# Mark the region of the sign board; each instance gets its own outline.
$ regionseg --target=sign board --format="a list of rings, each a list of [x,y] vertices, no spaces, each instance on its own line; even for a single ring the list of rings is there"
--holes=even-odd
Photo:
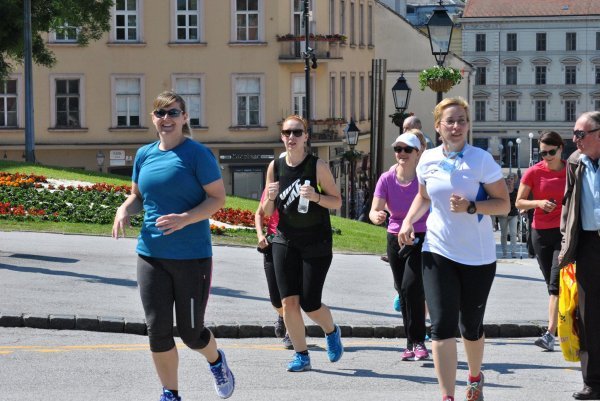
[[[265,165],[274,159],[274,150],[270,149],[223,149],[219,151],[219,162],[222,164],[258,164]]]
[[[125,160],[125,150],[110,150],[110,159],[113,160]]]

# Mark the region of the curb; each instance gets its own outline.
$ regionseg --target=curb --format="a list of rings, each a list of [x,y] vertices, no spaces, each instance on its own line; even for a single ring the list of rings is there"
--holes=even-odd
[[[116,317],[91,316],[55,314],[47,315],[25,314],[12,314],[0,313],[0,327],[16,328],[23,327],[41,329],[75,330],[147,335],[147,329],[145,320]],[[275,337],[273,325],[229,323],[225,324],[206,324],[216,338],[240,338]],[[536,337],[542,335],[546,328],[536,323],[507,323],[493,324],[484,324],[485,338],[505,338]],[[343,337],[372,338],[405,338],[405,331],[403,326],[387,325],[355,325],[339,324]],[[323,337],[323,331],[318,325],[308,325],[306,328],[308,337]],[[178,336],[177,330],[174,326],[174,335]]]

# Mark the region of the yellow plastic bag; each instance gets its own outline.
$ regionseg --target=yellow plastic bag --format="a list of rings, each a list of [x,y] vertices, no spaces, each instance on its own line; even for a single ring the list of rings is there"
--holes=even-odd
[[[578,332],[577,317],[577,308],[578,304],[577,291],[577,286],[575,274],[576,268],[575,264],[570,264],[560,271],[559,311],[558,328],[558,335],[562,352],[566,361],[576,362],[580,360],[579,356],[580,344]]]

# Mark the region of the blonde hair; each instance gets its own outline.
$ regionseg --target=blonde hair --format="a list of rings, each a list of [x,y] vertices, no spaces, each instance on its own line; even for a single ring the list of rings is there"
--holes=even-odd
[[[409,130],[403,133],[408,133],[413,134],[417,137],[421,145],[420,151],[424,151],[427,147],[427,143],[425,139],[425,137],[421,130],[414,128]]]
[[[457,106],[461,107],[465,110],[467,122],[469,122],[469,104],[464,98],[460,97],[453,98],[445,98],[435,106],[433,113],[434,119],[434,125],[437,127],[441,122],[441,118],[444,111],[446,109],[453,106]]]
[[[156,97],[153,103],[153,111],[158,109],[163,108],[175,102],[179,104],[181,110],[186,113],[186,104],[184,99],[178,94],[173,91],[163,91]],[[182,131],[185,136],[192,136],[191,128],[189,124],[189,119],[183,124]]]

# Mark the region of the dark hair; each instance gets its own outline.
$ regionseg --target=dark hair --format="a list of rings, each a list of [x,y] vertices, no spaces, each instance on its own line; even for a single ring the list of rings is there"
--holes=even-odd
[[[540,142],[549,145],[556,146],[564,148],[564,142],[560,135],[557,132],[553,131],[544,131],[540,134],[539,141]]]
[[[155,99],[153,103],[153,111],[167,106],[175,102],[177,102],[184,113],[186,113],[186,104],[184,99],[178,94],[173,91],[164,91],[158,95]],[[185,124],[183,125],[182,130],[183,134],[187,136],[191,136],[191,129],[189,124],[189,120],[186,120]]]

